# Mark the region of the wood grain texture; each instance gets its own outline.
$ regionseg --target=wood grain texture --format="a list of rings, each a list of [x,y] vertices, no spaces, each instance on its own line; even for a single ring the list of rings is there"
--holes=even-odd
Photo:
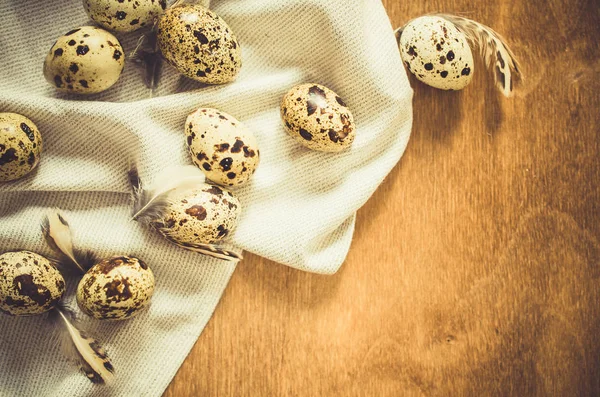
[[[415,90],[413,135],[403,159],[358,216],[356,235],[348,259],[339,273],[330,277],[302,273],[251,255],[239,265],[211,321],[166,392],[164,397],[207,396],[446,395],[581,395],[600,395],[600,219],[600,116],[600,8],[596,0],[561,0],[476,2],[472,0],[384,1],[394,26],[400,26],[409,19],[433,11],[459,13],[489,25],[508,38],[528,78],[512,100],[502,99],[479,63],[472,84],[461,92],[441,92],[410,79]]]

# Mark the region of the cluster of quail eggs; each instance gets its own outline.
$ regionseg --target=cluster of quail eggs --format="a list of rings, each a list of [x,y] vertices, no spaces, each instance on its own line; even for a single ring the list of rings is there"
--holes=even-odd
[[[234,80],[241,69],[241,48],[235,34],[220,16],[198,4],[178,4],[168,8],[165,0],[83,0],[84,8],[90,18],[103,28],[95,26],[82,26],[71,30],[57,39],[48,52],[44,64],[44,75],[48,82],[60,91],[82,94],[94,94],[107,90],[117,82],[125,66],[125,52],[118,39],[105,29],[121,33],[130,32],[146,27],[152,30],[149,34],[155,34],[160,54],[182,74],[192,79],[208,84],[224,84]]]
[[[154,290],[155,282],[153,273],[146,263],[137,257],[129,256],[115,256],[98,261],[89,268],[78,283],[76,296],[77,304],[84,313],[97,319],[123,320],[133,316],[149,305]],[[65,295],[65,279],[55,264],[60,263],[62,267],[68,266],[66,261],[52,260],[31,251],[16,251],[0,254],[0,311],[13,316],[34,315],[45,313],[55,308]],[[68,225],[59,214],[55,219],[68,228]],[[58,251],[57,244],[51,244],[51,249]],[[66,253],[56,252],[61,255]]]

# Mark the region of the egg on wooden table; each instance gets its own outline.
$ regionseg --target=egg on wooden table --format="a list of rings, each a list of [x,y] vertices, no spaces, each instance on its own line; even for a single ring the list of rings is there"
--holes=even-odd
[[[83,0],[84,8],[90,18],[107,29],[122,32],[131,32],[146,26],[151,26],[153,22],[166,8],[166,0]]]
[[[339,152],[350,147],[354,140],[356,127],[352,113],[340,96],[325,86],[310,83],[294,86],[283,98],[280,109],[285,131],[299,143],[311,149],[326,152]]]
[[[241,56],[241,49],[237,39],[232,30],[223,19],[213,12],[199,5],[184,4],[167,9],[160,19],[157,34],[158,45],[163,57],[181,73],[190,78],[208,84],[221,84],[233,81],[236,77],[242,65]]]
[[[241,205],[239,201],[232,193],[225,189],[217,186],[206,184],[202,184],[197,187],[188,191],[178,192],[169,197],[169,205],[165,208],[161,222],[154,222],[154,227],[169,240],[183,247],[196,245],[211,244],[222,240],[229,235],[236,226],[241,212]]]
[[[99,93],[106,90],[115,84],[119,78],[123,69],[125,61],[125,56],[123,48],[115,36],[105,30],[91,26],[84,26],[72,30],[60,37],[52,47],[46,57],[44,64],[44,75],[47,81],[61,91],[85,94]]]
[[[29,119],[19,114],[13,113],[0,113],[0,182],[12,181],[20,178],[31,172],[39,163],[43,147],[42,137],[36,125]]]
[[[253,133],[242,123],[227,113],[212,108],[201,108],[188,116],[185,130],[187,138],[187,144],[193,161],[204,173],[208,179],[220,185],[232,186],[246,183],[258,168],[260,154],[257,141]]]
[[[401,33],[399,44],[402,59],[407,69],[420,81],[433,87],[445,90],[461,90],[471,82],[474,68],[473,55],[466,36],[451,22],[439,16],[423,16],[413,20],[404,27]]]
[[[154,291],[155,283],[153,272],[141,259],[129,256],[118,256],[103,260],[91,267],[83,276],[77,287],[77,303],[83,312],[97,319],[124,320],[136,315],[149,304]]]
[[[13,316],[34,315],[44,313],[54,308],[61,299],[65,291],[65,281],[58,269],[46,258],[38,254],[28,251],[16,251],[0,254],[0,311]]]

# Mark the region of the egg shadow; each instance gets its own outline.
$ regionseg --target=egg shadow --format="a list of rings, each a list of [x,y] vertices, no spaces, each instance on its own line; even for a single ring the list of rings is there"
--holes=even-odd
[[[423,134],[429,139],[445,144],[449,144],[451,139],[463,117],[461,104],[463,100],[464,91],[441,90],[427,85],[419,81],[409,73],[410,78],[414,92],[413,107],[413,121],[412,140]]]

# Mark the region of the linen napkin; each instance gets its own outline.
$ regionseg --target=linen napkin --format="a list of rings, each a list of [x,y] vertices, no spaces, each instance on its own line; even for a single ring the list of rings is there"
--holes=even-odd
[[[116,382],[110,386],[94,386],[62,357],[57,344],[58,334],[47,325],[46,316],[20,317],[0,316],[0,396],[160,396],[189,352],[213,312],[236,265],[176,248],[154,232],[144,229],[129,219],[130,203],[126,174],[130,160],[137,157],[142,177],[147,180],[168,165],[191,163],[185,147],[184,124],[186,116],[199,107],[217,107],[244,122],[258,138],[262,162],[250,183],[234,190],[244,207],[240,224],[229,242],[236,247],[305,271],[332,274],[342,265],[352,239],[356,213],[400,158],[409,138],[412,120],[411,90],[399,56],[392,29],[382,4],[376,0],[234,0],[212,1],[211,8],[224,18],[237,35],[243,50],[243,67],[236,82],[221,86],[206,86],[180,76],[171,66],[164,66],[160,85],[153,95],[143,84],[141,71],[129,61],[118,83],[107,92],[87,97],[58,93],[42,76],[43,59],[56,39],[70,29],[90,23],[79,0],[5,0],[0,3],[0,112],[18,112],[32,119],[42,132],[45,146],[38,170],[21,180],[0,185],[0,250],[27,249],[48,255],[38,227],[46,207],[61,207],[70,222],[77,242],[83,248],[92,248],[102,256],[129,254],[141,256],[155,272],[157,285],[150,309],[126,322],[102,322],[85,319],[85,325],[104,343],[116,368]],[[316,153],[300,146],[283,131],[279,115],[280,99],[293,85],[306,82],[320,83],[334,90],[349,105],[357,123],[357,137],[351,149],[339,154]],[[127,52],[133,50],[140,33],[116,34]]]

